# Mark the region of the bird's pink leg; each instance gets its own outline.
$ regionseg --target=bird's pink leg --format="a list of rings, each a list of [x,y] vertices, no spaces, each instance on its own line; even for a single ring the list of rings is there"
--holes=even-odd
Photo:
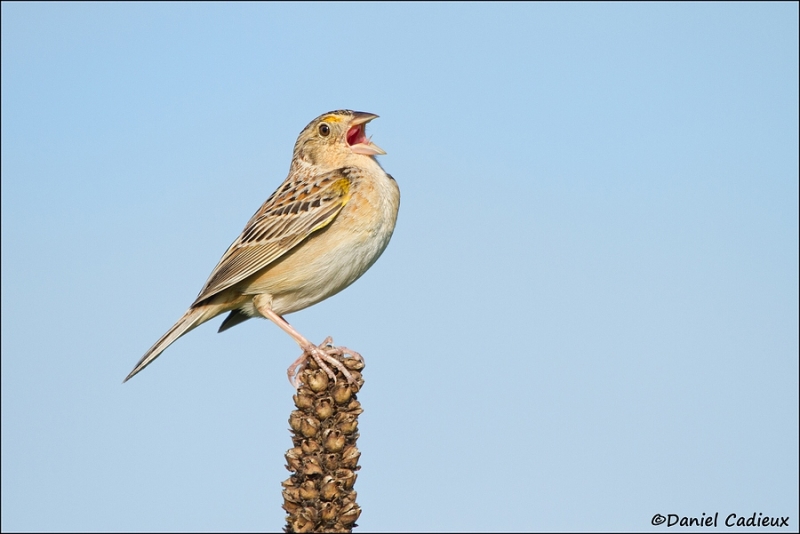
[[[338,360],[332,354],[343,355],[349,355],[358,359],[363,363],[363,358],[356,352],[343,347],[339,348],[331,346],[332,338],[328,337],[321,345],[315,346],[290,325],[283,317],[273,311],[271,307],[271,298],[266,295],[257,295],[253,300],[255,307],[263,316],[271,320],[294,339],[304,352],[287,370],[289,380],[296,388],[299,386],[297,378],[307,362],[309,355],[315,360],[320,368],[324,370],[331,380],[336,381],[335,375],[328,364],[337,368],[345,377],[350,384],[354,383],[354,378],[347,368]]]

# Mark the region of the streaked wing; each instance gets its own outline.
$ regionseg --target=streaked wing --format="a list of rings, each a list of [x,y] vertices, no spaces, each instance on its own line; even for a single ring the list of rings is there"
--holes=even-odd
[[[194,305],[232,286],[271,264],[289,251],[312,233],[330,224],[349,199],[351,190],[350,169],[344,168],[319,176],[312,180],[300,178],[284,183],[265,203],[251,219],[241,234],[228,249],[212,272],[203,289],[195,300]]]

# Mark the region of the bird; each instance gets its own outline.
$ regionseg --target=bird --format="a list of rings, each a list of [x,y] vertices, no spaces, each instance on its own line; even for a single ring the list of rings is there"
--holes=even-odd
[[[387,153],[366,136],[366,124],[379,117],[375,114],[344,109],[325,113],[312,120],[300,133],[295,144],[288,176],[248,221],[241,233],[222,256],[195,300],[184,314],[144,355],[125,379],[123,384],[147,367],[173,342],[198,326],[223,313],[229,313],[219,328],[219,333],[254,317],[268,318],[295,340],[304,352],[287,370],[290,382],[298,388],[300,372],[311,358],[335,381],[335,375],[330,366],[337,367],[351,384],[354,378],[335,356],[348,356],[363,360],[358,353],[344,347],[334,347],[330,336],[319,345],[314,345],[285,320],[283,316],[309,307],[343,290],[365,273],[386,249],[395,228],[399,209],[400,191],[395,179],[384,170],[375,157]]]

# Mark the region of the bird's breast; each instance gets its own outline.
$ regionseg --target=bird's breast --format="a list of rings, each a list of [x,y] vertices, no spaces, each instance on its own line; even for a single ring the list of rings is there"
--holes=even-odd
[[[352,196],[331,224],[311,235],[278,261],[249,280],[245,294],[270,293],[273,298],[273,310],[280,314],[290,313],[301,310],[337,293],[355,281],[372,266],[388,245],[394,229],[399,208],[400,193],[396,182],[375,163],[375,169],[368,169],[350,174],[352,182]]]

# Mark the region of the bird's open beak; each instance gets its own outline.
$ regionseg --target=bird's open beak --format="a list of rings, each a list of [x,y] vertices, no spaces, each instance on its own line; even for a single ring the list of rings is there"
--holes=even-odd
[[[351,120],[350,125],[345,138],[353,153],[371,156],[387,154],[384,150],[372,143],[370,139],[366,137],[365,132],[366,124],[379,116],[370,113],[360,112],[355,112]]]

